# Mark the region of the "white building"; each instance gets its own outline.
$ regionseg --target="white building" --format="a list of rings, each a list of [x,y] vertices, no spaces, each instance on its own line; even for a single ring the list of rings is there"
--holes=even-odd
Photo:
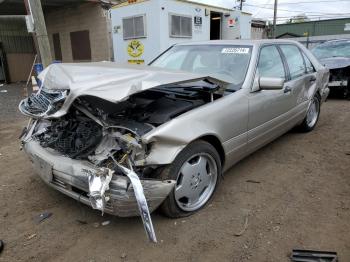
[[[141,64],[150,62],[158,55],[174,44],[181,42],[224,39],[228,40],[233,39],[250,39],[251,33],[251,14],[240,12],[242,11],[206,5],[189,1],[179,0],[128,0],[130,1],[114,6],[111,11],[113,47],[115,61]]]

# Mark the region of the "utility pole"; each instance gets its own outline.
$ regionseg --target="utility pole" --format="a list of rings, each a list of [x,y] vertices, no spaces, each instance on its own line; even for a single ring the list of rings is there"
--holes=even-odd
[[[51,64],[52,63],[52,59],[49,41],[46,28],[43,11],[42,9],[41,0],[24,0],[27,10],[28,15],[31,15],[34,24],[35,34],[39,50],[42,63],[44,68]]]
[[[242,12],[243,4],[244,0],[240,0],[240,9]]]
[[[277,10],[278,0],[275,0],[274,5],[274,11],[273,26],[273,37],[275,40],[276,36],[276,24],[277,14]]]

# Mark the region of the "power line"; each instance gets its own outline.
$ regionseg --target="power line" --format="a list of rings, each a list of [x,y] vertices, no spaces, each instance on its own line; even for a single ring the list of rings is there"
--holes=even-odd
[[[304,16],[311,17],[324,17],[333,16],[331,17],[336,16],[336,17],[339,16],[350,16],[350,13],[343,13],[342,15],[336,14],[326,14],[322,15],[314,14],[306,15]],[[278,16],[278,18],[283,17],[292,17],[287,15],[281,15],[283,16]],[[273,16],[271,15],[269,16],[266,17],[268,18],[272,18]]]
[[[282,9],[278,8],[278,11],[291,12],[293,12],[304,13],[302,12],[311,13],[322,15],[322,14],[327,15],[327,14],[342,15],[342,13],[328,13],[316,12],[308,11],[302,10],[304,11],[298,10],[292,10]],[[256,5],[246,4],[244,5],[246,6],[257,7],[259,8],[271,10],[274,10],[274,8],[266,7],[261,7]]]
[[[308,21],[303,21],[306,22],[310,22],[324,20],[328,20],[341,19],[345,19],[350,17],[312,17],[311,19],[310,17]],[[277,21],[280,23],[284,21],[286,21],[286,22],[291,20],[291,18],[289,17],[283,17],[285,18],[279,17],[281,18],[277,18]],[[326,25],[329,27],[337,27],[340,25]],[[271,17],[270,19],[266,19],[269,21],[273,20],[272,19]]]
[[[291,2],[279,3],[279,5],[289,5],[306,4],[312,4],[325,3],[329,3],[331,2],[329,1],[306,1],[304,2]],[[333,0],[332,2],[331,0],[332,3],[337,2],[349,2],[350,4],[350,0]],[[273,6],[273,4],[269,4],[261,5],[258,4],[254,6],[261,7],[259,6],[264,6],[268,5]]]
[[[261,9],[257,9],[259,10],[252,16],[257,16],[261,11]],[[264,6],[265,7],[268,5],[271,0],[267,0]]]
[[[323,16],[315,15],[309,15],[305,17],[309,18],[316,18],[331,17],[331,18],[336,17],[346,17],[350,16],[350,13],[346,13],[348,14],[344,14],[343,16],[335,15],[321,15]],[[277,18],[277,19],[286,18],[286,19],[289,18],[289,19],[294,17],[288,16],[280,16],[278,17]],[[271,19],[273,18],[271,15],[270,17],[266,17],[266,19]]]

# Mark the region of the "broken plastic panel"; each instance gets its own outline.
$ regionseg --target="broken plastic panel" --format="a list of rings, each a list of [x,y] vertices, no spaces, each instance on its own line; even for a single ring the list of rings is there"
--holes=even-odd
[[[148,237],[148,239],[152,242],[156,243],[157,241],[149,210],[146,199],[144,194],[142,185],[138,176],[134,171],[123,166],[119,164],[117,164],[118,166],[125,175],[127,175],[130,180],[132,184],[136,199],[138,204],[140,215],[143,221],[144,228]]]

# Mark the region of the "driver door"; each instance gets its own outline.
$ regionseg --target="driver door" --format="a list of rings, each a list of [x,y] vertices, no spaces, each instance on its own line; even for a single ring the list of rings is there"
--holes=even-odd
[[[285,82],[283,89],[277,90],[258,90],[249,94],[249,110],[248,133],[248,154],[263,146],[282,134],[289,129],[288,124],[289,113],[294,106],[293,100],[292,89],[288,82]],[[288,73],[286,65],[279,50],[276,45],[266,45],[261,48],[257,68],[256,83],[259,83],[259,77],[267,77],[288,79]]]

